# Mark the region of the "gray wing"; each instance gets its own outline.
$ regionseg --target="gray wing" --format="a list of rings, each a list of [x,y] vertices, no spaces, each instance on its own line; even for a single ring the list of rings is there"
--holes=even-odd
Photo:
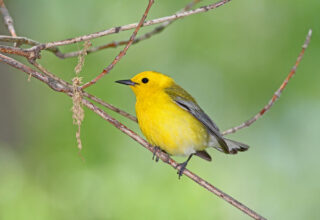
[[[184,90],[180,87],[180,86],[176,85],[174,86],[166,89],[167,94],[172,98],[175,103],[183,109],[189,112],[205,126],[210,134],[214,136],[217,140],[222,149],[224,153],[229,153],[228,146],[222,136],[219,130],[219,129],[209,117],[199,106],[193,98]]]

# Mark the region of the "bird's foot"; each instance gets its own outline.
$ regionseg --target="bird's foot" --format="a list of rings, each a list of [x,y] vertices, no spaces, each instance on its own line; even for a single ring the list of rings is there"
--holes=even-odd
[[[188,161],[184,161],[186,162],[180,163],[178,164],[176,168],[178,169],[177,175],[178,173],[178,178],[180,179],[184,171],[185,170],[188,163]]]
[[[191,153],[193,154],[190,154],[188,158],[185,162],[181,163],[178,164],[176,168],[179,169],[177,173],[178,175],[178,179],[179,177],[179,180],[182,175],[184,171],[185,170],[188,163],[192,157],[194,154],[195,156],[195,153]]]
[[[155,160],[157,163],[159,161],[159,157],[155,154],[157,154],[157,152],[161,151],[160,147],[156,146],[154,146],[154,148],[152,160]]]

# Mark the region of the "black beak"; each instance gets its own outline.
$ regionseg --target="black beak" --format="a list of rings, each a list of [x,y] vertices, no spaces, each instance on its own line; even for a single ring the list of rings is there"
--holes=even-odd
[[[134,86],[135,85],[139,83],[136,83],[130,80],[119,80],[114,82],[119,83],[121,84]]]

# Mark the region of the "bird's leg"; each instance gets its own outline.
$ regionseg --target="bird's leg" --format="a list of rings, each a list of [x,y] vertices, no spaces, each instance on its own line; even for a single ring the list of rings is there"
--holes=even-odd
[[[195,153],[191,153],[193,154],[190,154],[188,158],[185,162],[181,163],[179,163],[177,167],[179,167],[179,169],[177,173],[180,180],[181,175],[182,177],[183,172],[186,168],[187,165],[189,161]]]
[[[155,154],[160,151],[161,151],[160,147],[156,146],[154,146],[154,148],[152,160],[156,159],[154,160],[157,162],[159,161],[159,157]]]

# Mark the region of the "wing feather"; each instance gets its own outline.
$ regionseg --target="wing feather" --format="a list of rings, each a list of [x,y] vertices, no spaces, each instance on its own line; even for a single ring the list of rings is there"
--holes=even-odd
[[[216,138],[224,153],[229,153],[228,146],[221,134],[218,127],[200,107],[196,102],[193,97],[184,90],[184,89],[177,85],[175,85],[165,89],[166,92],[178,106],[187,111],[191,114],[197,119],[207,128],[208,132]]]

